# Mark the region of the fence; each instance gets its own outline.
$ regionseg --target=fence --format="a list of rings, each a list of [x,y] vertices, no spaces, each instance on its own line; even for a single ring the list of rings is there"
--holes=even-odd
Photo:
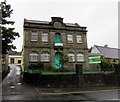
[[[115,68],[83,68],[83,73],[97,73],[110,72],[115,72]]]

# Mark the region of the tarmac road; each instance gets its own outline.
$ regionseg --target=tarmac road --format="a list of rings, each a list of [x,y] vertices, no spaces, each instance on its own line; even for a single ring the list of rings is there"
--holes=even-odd
[[[119,102],[118,98],[119,89],[116,87],[92,87],[74,88],[40,88],[37,84],[37,87],[33,85],[31,85],[22,81],[21,78],[21,71],[19,67],[14,65],[11,65],[10,68],[11,69],[10,72],[3,82],[2,85],[3,89],[2,90],[2,96],[3,102],[5,101],[3,100],[13,100],[18,101],[16,100],[21,100],[21,102],[24,100],[51,100],[55,101],[60,100],[63,102],[64,100],[65,102],[68,101],[79,100],[79,102]]]

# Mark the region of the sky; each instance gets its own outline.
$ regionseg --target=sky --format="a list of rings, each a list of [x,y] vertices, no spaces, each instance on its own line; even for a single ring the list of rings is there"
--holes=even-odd
[[[77,23],[81,26],[83,26],[87,27],[88,32],[87,33],[87,38],[88,48],[92,47],[90,46],[98,45],[103,46],[106,44],[110,47],[118,48],[118,0],[6,0],[8,5],[9,4],[10,4],[13,10],[13,14],[11,16],[10,20],[11,20],[15,21],[14,28],[15,26],[15,31],[19,32],[19,33],[21,37],[17,38],[16,39],[13,43],[17,48],[16,51],[20,51],[22,50],[23,38],[23,26],[24,18],[31,20],[51,21],[51,17],[61,17],[65,19],[63,21],[66,23]]]

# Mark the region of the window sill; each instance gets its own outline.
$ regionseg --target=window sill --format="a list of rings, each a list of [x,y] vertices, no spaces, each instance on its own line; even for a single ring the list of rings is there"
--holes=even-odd
[[[50,43],[46,42],[42,42],[43,45],[48,45]]]
[[[85,61],[77,61],[77,63],[85,63]]]
[[[82,42],[77,42],[77,44],[82,44]]]
[[[70,63],[75,63],[75,61],[69,61],[71,62],[67,62]]]
[[[50,61],[40,61],[43,63],[50,63]]]
[[[73,42],[71,43],[67,43],[70,44],[75,44]]]
[[[38,40],[31,40],[31,42],[38,42]]]
[[[42,43],[48,43],[48,41],[42,41]]]
[[[28,61],[31,63],[38,63],[40,61]]]

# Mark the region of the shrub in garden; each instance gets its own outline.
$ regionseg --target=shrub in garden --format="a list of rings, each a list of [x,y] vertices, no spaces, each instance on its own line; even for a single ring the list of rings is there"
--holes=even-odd
[[[109,61],[105,59],[102,59],[101,64],[101,71],[105,71],[103,72],[107,71],[111,71],[114,67],[113,64]]]
[[[48,66],[45,66],[43,70],[46,71],[52,71],[53,69],[54,68],[50,65],[46,65]]]
[[[26,68],[27,72],[28,70],[31,71],[36,71],[34,70],[42,71],[44,67],[43,63],[37,63],[35,64],[31,64],[27,67],[29,68]]]

